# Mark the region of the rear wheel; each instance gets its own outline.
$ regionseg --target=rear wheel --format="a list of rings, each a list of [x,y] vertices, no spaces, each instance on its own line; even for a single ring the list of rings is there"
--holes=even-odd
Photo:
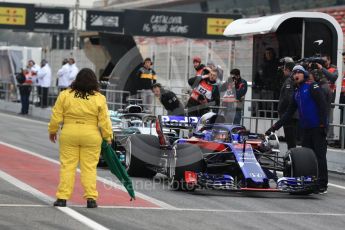
[[[132,135],[128,137],[125,144],[126,154],[125,159],[125,163],[127,171],[130,176],[139,177],[145,177],[150,178],[155,176],[156,172],[151,168],[157,167],[161,155],[159,142],[156,136],[140,134],[135,134],[137,135]]]
[[[317,159],[312,149],[301,147],[299,148],[293,148],[288,151],[284,158],[284,164],[285,168],[284,172],[284,176],[289,177],[311,177],[317,179],[318,177],[318,166]],[[313,193],[314,192],[311,188],[311,190],[300,192],[292,192],[289,194],[300,195],[305,195]]]
[[[195,145],[191,144],[177,144],[175,150],[175,156],[169,157],[169,166],[168,171],[170,189],[174,190],[187,191],[194,191],[196,187],[196,184],[190,184],[185,181],[185,171],[191,171],[197,173],[202,172],[203,168],[203,160],[202,153],[199,147]]]
[[[107,167],[107,164],[103,158],[102,154],[100,154],[99,161],[97,165],[97,167],[102,167],[100,168]]]

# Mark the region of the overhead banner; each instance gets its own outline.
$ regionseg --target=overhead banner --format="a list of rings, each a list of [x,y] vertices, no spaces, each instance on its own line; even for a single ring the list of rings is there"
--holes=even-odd
[[[192,15],[194,14],[175,12],[153,11],[137,10],[125,10],[125,33],[134,35],[149,36],[174,36],[195,37],[199,37],[201,33],[200,23],[202,21],[197,19]]]
[[[69,9],[65,8],[35,8],[35,12],[34,25],[35,28],[50,29],[55,29],[68,30],[69,28]]]
[[[32,30],[33,28],[33,9],[34,5],[30,4],[18,4],[4,3],[0,3],[0,28],[9,29],[23,29]]]
[[[223,32],[228,24],[242,16],[240,15],[208,14],[200,13],[192,13],[160,11],[142,10],[125,10],[125,33],[127,34],[145,36],[178,36],[194,38],[224,39],[229,39],[223,36]]]
[[[87,11],[86,24],[86,30],[89,31],[99,31],[118,32],[123,32],[123,12],[101,11],[97,11],[89,10]]]

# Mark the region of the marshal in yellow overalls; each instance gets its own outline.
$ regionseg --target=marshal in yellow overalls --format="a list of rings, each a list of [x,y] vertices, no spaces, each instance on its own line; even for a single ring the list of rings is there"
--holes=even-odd
[[[60,147],[60,160],[61,164],[60,173],[60,181],[56,195],[58,199],[64,199],[68,200],[73,192],[75,180],[75,172],[79,161],[81,172],[81,182],[84,189],[84,199],[91,198],[96,200],[98,196],[96,188],[96,170],[100,155],[102,138],[108,141],[112,140],[112,129],[105,97],[96,91],[94,95],[88,95],[84,97],[73,91],[67,89],[59,94],[58,98],[53,108],[51,118],[48,129],[50,134],[57,133],[60,125],[62,125],[59,141]]]

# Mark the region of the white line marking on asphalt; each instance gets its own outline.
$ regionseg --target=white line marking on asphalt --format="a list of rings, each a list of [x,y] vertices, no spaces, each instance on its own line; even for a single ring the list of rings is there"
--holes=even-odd
[[[24,191],[29,193],[40,200],[48,204],[53,204],[51,203],[55,200],[53,198],[41,192],[27,184],[6,173],[1,170],[0,171],[0,178],[23,190]],[[84,216],[68,207],[63,207],[65,208],[57,208],[61,211],[66,214],[85,225],[92,229],[108,230],[109,229],[105,227],[92,220],[85,216]]]
[[[299,215],[322,216],[333,216],[337,217],[337,216],[341,217],[345,216],[345,213],[328,213],[306,212],[295,212],[273,211],[264,211],[242,210],[233,210],[211,209],[199,209],[177,208],[172,208],[174,209],[166,208],[156,208],[140,207],[118,206],[98,206],[98,208],[103,209],[122,209],[141,210],[145,211],[149,210],[168,211],[195,212],[228,213],[236,213],[243,214],[241,213],[252,214],[277,215]],[[45,205],[23,204],[0,204],[0,208],[3,207],[37,207],[41,208],[46,207],[52,207],[49,205]],[[57,208],[64,212],[68,212],[68,215],[76,216],[76,218],[83,218],[85,217],[72,209],[70,210],[74,212],[67,211],[65,210],[69,208],[63,208]],[[83,208],[85,206],[79,205],[70,205],[69,207],[79,208]]]
[[[340,149],[337,149],[328,147],[327,150],[332,150],[330,151],[337,152],[344,153],[344,150]]]
[[[295,212],[273,211],[263,211],[241,210],[232,210],[210,209],[197,209],[179,208],[171,209],[161,208],[157,208],[135,207],[113,206],[99,206],[99,208],[106,209],[128,209],[145,210],[174,211],[198,212],[208,212],[215,213],[213,212],[224,213],[239,213],[256,214],[277,215],[301,215],[322,216],[338,216],[342,217],[345,216],[345,213],[328,213],[306,212]]]
[[[100,225],[100,224],[85,216],[72,209],[68,207],[57,207],[58,209],[66,214],[79,221],[85,224],[92,229],[103,230],[109,230],[109,228],[104,227],[106,226]]]
[[[344,186],[336,185],[338,184],[328,183],[328,186],[337,187],[335,188],[344,189],[345,191],[345,187]]]
[[[29,154],[40,158],[56,164],[60,164],[59,161],[56,160],[39,154],[23,148],[15,146],[15,145],[10,144],[0,141],[0,144],[4,145],[8,147],[13,148],[18,150]]]
[[[1,117],[2,116],[5,116],[11,118],[13,118],[27,122],[35,123],[38,124],[42,124],[46,125],[49,123],[47,122],[36,120],[33,119],[28,117],[29,118],[21,117],[17,116],[13,114],[9,114],[3,113],[0,112]]]
[[[29,204],[0,204],[0,207],[51,207],[51,205],[49,206],[50,205],[45,205]]]
[[[54,200],[52,197],[48,196],[40,191],[37,190],[29,185],[6,173],[0,169],[0,178],[1,178],[8,182],[24,191],[29,193],[38,198],[44,202],[48,204],[51,204]]]
[[[47,157],[23,148],[19,147],[0,141],[0,144],[4,145],[8,147],[13,148],[26,153],[40,158],[56,164],[60,165],[60,162],[51,158]],[[161,207],[170,209],[174,209],[175,207],[164,202],[139,192],[135,191],[136,197],[146,200],[156,205]],[[127,193],[126,189],[120,184],[116,183],[115,181],[111,181],[102,177],[97,176],[97,180],[115,188],[125,192]],[[76,169],[79,171],[80,173],[80,169]]]
[[[345,191],[345,186],[343,186],[331,183],[328,183],[328,186],[335,187],[340,189],[344,189]],[[283,175],[283,173],[281,172],[277,172],[277,174]]]

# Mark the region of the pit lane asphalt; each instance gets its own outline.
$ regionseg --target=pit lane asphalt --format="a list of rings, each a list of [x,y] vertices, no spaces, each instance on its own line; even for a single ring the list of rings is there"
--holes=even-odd
[[[138,178],[133,178],[136,191],[167,203],[169,206],[157,209],[122,207],[102,207],[92,210],[81,207],[71,207],[72,209],[106,227],[110,229],[344,229],[345,223],[345,189],[330,186],[327,194],[323,195],[301,196],[294,196],[278,193],[232,193],[220,191],[200,190],[193,193],[175,192],[170,190],[164,181],[163,177],[157,176],[154,180]],[[0,179],[0,229],[85,229],[85,226],[56,209],[27,193]],[[45,121],[37,121],[9,114],[0,113],[0,141],[14,145],[53,159],[58,160],[58,146],[48,142],[47,126]],[[345,181],[342,176],[330,176],[330,183],[345,187]],[[98,169],[98,175],[107,179],[114,178],[106,169]]]

